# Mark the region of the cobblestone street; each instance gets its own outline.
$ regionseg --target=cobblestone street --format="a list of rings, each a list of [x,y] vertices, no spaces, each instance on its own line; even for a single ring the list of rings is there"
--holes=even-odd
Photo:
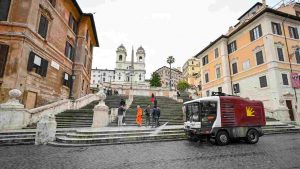
[[[23,168],[33,169],[36,168],[57,168],[71,169],[78,168],[109,168],[113,169],[118,168],[200,168],[271,168],[300,168],[300,134],[287,134],[283,135],[271,135],[262,137],[258,144],[254,145],[250,145],[243,143],[233,143],[227,146],[222,147],[213,145],[206,143],[201,144],[197,143],[191,143],[187,141],[151,143],[104,146],[73,148],[66,148],[46,146],[20,146],[0,147],[0,163],[2,169]]]

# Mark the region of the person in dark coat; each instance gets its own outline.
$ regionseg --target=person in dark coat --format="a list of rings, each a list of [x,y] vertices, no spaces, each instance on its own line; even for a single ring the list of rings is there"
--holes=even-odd
[[[125,109],[123,105],[119,105],[121,106],[118,108],[118,126],[122,126],[123,118],[125,116],[123,116]]]
[[[160,126],[160,122],[159,121],[161,113],[161,111],[159,107],[157,107],[157,115],[158,117],[157,122],[157,126]]]
[[[154,124],[156,128],[158,125],[158,113],[159,113],[157,108],[155,105],[152,111],[152,127],[154,127]]]
[[[146,119],[146,126],[150,126],[150,119],[151,109],[149,103],[145,109],[144,108],[144,112]]]
[[[125,104],[126,104],[124,99],[121,99],[120,104],[121,105],[125,106]]]
[[[154,107],[158,108],[157,107],[158,102],[156,97],[155,96],[154,103]]]

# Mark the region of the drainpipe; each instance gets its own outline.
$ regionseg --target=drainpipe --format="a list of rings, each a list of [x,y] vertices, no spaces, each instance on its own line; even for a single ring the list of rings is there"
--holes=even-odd
[[[227,55],[228,61],[229,66],[228,64],[229,68],[229,72],[230,80],[231,90],[231,94],[234,95],[233,85],[232,76],[231,68],[231,64],[228,51],[228,47],[229,43],[228,45],[228,39],[226,44],[228,56]]]
[[[283,29],[283,33],[284,37],[287,50],[289,63],[290,70],[291,74],[293,72],[292,65],[291,61],[290,54],[288,46],[288,43],[285,31],[285,26],[284,24],[287,18],[286,16],[282,22]],[[297,103],[298,105],[298,101],[297,92],[295,88],[293,88],[295,96],[295,98],[296,102],[295,107],[297,113],[298,108]],[[288,13],[288,17],[290,16]]]

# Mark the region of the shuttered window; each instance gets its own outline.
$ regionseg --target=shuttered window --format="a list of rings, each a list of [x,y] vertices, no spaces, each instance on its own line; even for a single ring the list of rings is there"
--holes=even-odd
[[[234,74],[238,73],[238,69],[236,61],[235,63],[232,63],[232,73]]]
[[[217,79],[221,78],[221,69],[222,68],[218,67],[216,69],[216,77]]]
[[[47,73],[48,65],[48,61],[45,59],[44,59],[33,52],[30,52],[29,56],[27,70],[29,71],[33,71],[31,70],[35,69],[35,73],[36,73],[44,77],[46,77]]]
[[[297,28],[289,26],[288,28],[289,30],[290,38],[299,39],[299,36]]]
[[[287,74],[282,74],[282,77],[283,85],[289,85],[288,78]]]
[[[239,83],[235,84],[233,84],[233,89],[234,93],[240,93],[240,90]]]
[[[69,25],[71,29],[72,29],[75,34],[77,34],[78,24],[77,22],[71,13],[70,12],[69,21]]]
[[[205,82],[208,83],[209,81],[209,77],[208,73],[205,73]]]
[[[278,23],[271,22],[273,23],[271,23],[272,25],[272,30],[273,34],[282,35],[281,25]]]
[[[67,57],[72,61],[74,61],[74,57],[75,51],[74,47],[68,42],[66,42],[65,51],[65,56]]]
[[[5,67],[8,53],[9,47],[8,45],[4,45],[0,44],[0,77],[3,77],[4,75]]]
[[[260,51],[256,53],[256,59],[257,65],[263,64],[264,62],[263,53],[264,52]]]
[[[282,48],[277,48],[278,60],[280,61],[284,61],[283,51]]]
[[[214,51],[215,55],[215,58],[218,58],[219,56],[219,49],[217,47]]]
[[[218,87],[218,92],[222,92],[222,87]]]
[[[63,75],[63,85],[70,88],[71,86],[71,81],[72,81],[71,77],[68,73],[64,72]]]
[[[208,59],[208,55],[207,55],[202,58],[202,62],[203,66],[207,64],[208,64],[209,60]]]
[[[0,0],[0,21],[7,21],[9,11],[11,0]]]
[[[46,17],[42,15],[41,14],[39,25],[38,34],[40,35],[45,39],[46,39],[48,28],[48,21]]]
[[[250,31],[250,37],[251,41],[253,41],[257,39],[262,36],[262,30],[261,25],[260,25],[256,27]]]
[[[228,44],[227,48],[228,46],[228,52],[229,54],[237,50],[237,46],[236,41],[231,42],[230,44]]]
[[[297,48],[295,52],[296,63],[299,64],[300,64],[300,48]]]
[[[263,77],[259,77],[260,87],[263,88],[268,86],[267,81],[267,80],[266,76],[261,76]]]

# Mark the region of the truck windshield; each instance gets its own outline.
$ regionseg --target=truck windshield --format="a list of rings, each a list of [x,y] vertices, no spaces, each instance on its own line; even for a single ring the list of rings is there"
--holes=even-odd
[[[201,122],[205,122],[203,123],[214,121],[216,117],[217,111],[217,102],[215,101],[202,101],[204,102],[200,102],[200,118]]]
[[[200,107],[198,102],[194,102],[196,103],[191,103],[187,105],[186,106],[186,121],[195,122],[199,122],[199,109]]]

